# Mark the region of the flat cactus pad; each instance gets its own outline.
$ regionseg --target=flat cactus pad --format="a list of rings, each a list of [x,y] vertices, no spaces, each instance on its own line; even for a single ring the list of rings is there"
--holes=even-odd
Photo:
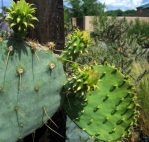
[[[94,66],[94,71],[98,72],[98,77],[99,79],[95,91],[89,92],[85,95],[86,99],[81,99],[82,97],[80,93],[80,100],[78,94],[77,93],[77,97],[75,94],[67,96],[65,102],[65,108],[69,116],[75,123],[92,137],[98,140],[109,141],[113,141],[118,140],[126,136],[130,133],[131,129],[131,125],[132,127],[136,122],[137,110],[136,97],[134,89],[132,85],[130,85],[128,78],[123,75],[120,71],[115,68],[108,65],[98,65]],[[77,98],[79,99],[74,99]]]
[[[50,119],[57,110],[59,108],[61,99],[60,95],[60,91],[65,81],[65,76],[62,64],[58,61],[56,57],[53,53],[49,51],[37,50],[33,49],[28,45],[24,42],[20,40],[8,40],[0,42],[0,102],[1,106],[0,113],[0,142],[15,142],[20,139],[31,133],[35,132],[36,129],[40,127]]]

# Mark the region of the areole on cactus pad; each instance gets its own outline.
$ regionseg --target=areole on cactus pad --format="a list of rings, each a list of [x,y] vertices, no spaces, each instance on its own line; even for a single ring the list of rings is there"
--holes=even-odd
[[[129,135],[131,132],[131,128],[136,124],[138,113],[137,109],[137,105],[135,91],[133,87],[129,82],[129,79],[123,75],[120,71],[115,68],[108,65],[96,65],[92,67],[96,74],[98,73],[98,81],[97,83],[94,91],[86,92],[86,94],[82,94],[81,92],[73,93],[69,93],[69,90],[67,93],[64,103],[64,107],[67,112],[69,116],[75,123],[92,137],[98,140],[109,141],[113,141],[118,140],[124,137]],[[79,82],[80,85],[82,83],[76,79],[76,82]],[[70,85],[70,88],[74,87]],[[68,86],[68,82],[66,86]]]

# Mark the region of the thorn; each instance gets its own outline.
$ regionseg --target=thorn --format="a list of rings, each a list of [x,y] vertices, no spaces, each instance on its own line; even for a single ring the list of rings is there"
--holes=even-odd
[[[128,80],[129,78],[130,77],[126,76],[125,75],[124,80]]]
[[[47,127],[48,128],[55,133],[61,137],[64,138],[63,136],[48,126],[46,122],[44,123]]]
[[[22,67],[18,67],[16,70],[16,71],[19,76],[23,74],[24,72],[24,68]]]
[[[105,60],[103,64],[107,66],[108,64],[109,63]]]
[[[119,88],[123,86],[126,82],[124,79],[118,86]]]
[[[84,131],[86,131],[86,128],[81,129]]]
[[[88,102],[88,101],[87,97],[84,101],[84,102]]]
[[[23,138],[20,136],[18,137],[18,141],[22,141]]]
[[[12,53],[14,48],[12,47],[14,46],[9,46],[8,48],[8,52],[6,62],[6,67],[8,65],[9,57],[11,53]]]
[[[119,120],[115,123],[118,125],[122,124],[124,122],[121,118],[121,120]]]
[[[106,72],[105,72],[101,74],[100,78],[101,80],[104,76],[105,78]]]
[[[79,121],[81,119],[79,118],[75,118],[75,121]]]
[[[57,66],[53,63],[49,63],[48,66],[50,70],[52,70]]]
[[[76,90],[78,91],[82,89],[82,86],[79,86]]]
[[[123,115],[127,113],[129,109],[127,107],[125,110],[121,115]]]
[[[130,123],[125,129],[125,131],[128,131],[130,128]]]
[[[39,86],[35,86],[34,89],[35,92],[39,92]]]
[[[135,104],[133,103],[132,103],[126,108],[131,109],[135,108]]]
[[[117,85],[113,85],[110,89],[109,91],[112,92],[116,89]]]
[[[0,86],[0,93],[3,93],[4,91],[2,86]]]
[[[118,106],[122,103],[122,99],[118,100],[120,101],[114,106]]]
[[[103,124],[107,123],[109,119],[110,118],[106,117],[103,122]]]
[[[91,125],[93,123],[93,119],[90,119],[89,123],[88,121],[88,125]]]
[[[81,96],[85,96],[85,93],[83,92],[82,91]]]
[[[128,96],[131,96],[131,92],[129,92],[125,95],[127,96],[124,96],[125,100]]]
[[[86,111],[82,110],[81,113],[82,114]]]
[[[20,123],[19,126],[23,128],[24,127],[23,123]]]
[[[106,95],[104,99],[103,98],[103,102],[104,102],[109,99],[109,95]]]
[[[16,71],[19,76],[18,89],[18,94],[20,92],[21,88],[21,87],[22,74],[24,74],[24,68],[22,67],[18,67]]]
[[[111,134],[112,134],[116,132],[116,128],[113,128],[111,132],[108,133]]]
[[[111,115],[114,115],[117,111],[117,109],[113,109],[115,110],[112,110]]]
[[[100,108],[100,106],[96,106],[98,107],[95,107],[93,111],[95,112],[99,110]]]
[[[126,88],[129,90],[133,88],[133,87],[134,86],[130,85]]]
[[[128,120],[134,117],[134,113],[133,113],[128,117],[127,121]]]
[[[101,134],[97,133],[96,132],[95,137],[99,137],[100,135]]]
[[[16,112],[19,110],[19,106],[15,106],[14,109]]]
[[[126,134],[122,134],[122,138],[125,138],[126,136]]]
[[[117,73],[117,69],[115,67],[111,73],[112,74],[116,74]]]
[[[32,134],[32,139],[33,141],[31,142],[35,142],[35,130]]]
[[[45,107],[43,107],[43,110],[48,119],[58,128],[59,128],[55,122],[50,118]]]

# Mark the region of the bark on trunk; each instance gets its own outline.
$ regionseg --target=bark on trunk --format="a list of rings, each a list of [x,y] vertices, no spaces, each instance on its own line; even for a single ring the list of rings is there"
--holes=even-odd
[[[27,2],[35,4],[35,5],[37,9],[36,15],[39,20],[39,22],[36,22],[34,30],[29,31],[29,37],[36,39],[41,43],[45,43],[51,41],[55,42],[56,44],[57,49],[62,50],[64,46],[64,19],[63,0],[26,0]]]

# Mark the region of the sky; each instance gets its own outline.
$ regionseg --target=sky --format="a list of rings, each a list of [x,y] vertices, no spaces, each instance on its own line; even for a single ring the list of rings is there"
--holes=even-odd
[[[9,6],[10,5],[12,0],[3,0],[4,7],[5,6]],[[2,0],[0,0],[0,5],[2,4]],[[2,6],[0,6],[0,7],[1,7]]]
[[[119,9],[124,10],[131,9],[135,9],[136,7],[146,3],[149,3],[149,0],[97,0],[101,2],[101,3],[105,3],[107,11],[108,10],[112,10]],[[11,5],[10,4],[12,0],[3,0],[4,3],[4,7],[5,6]],[[2,1],[2,0],[0,0],[0,6]]]
[[[149,0],[98,0],[102,3],[105,3],[107,10],[112,10],[119,9],[123,10],[134,9],[139,6],[143,4],[149,3]]]

